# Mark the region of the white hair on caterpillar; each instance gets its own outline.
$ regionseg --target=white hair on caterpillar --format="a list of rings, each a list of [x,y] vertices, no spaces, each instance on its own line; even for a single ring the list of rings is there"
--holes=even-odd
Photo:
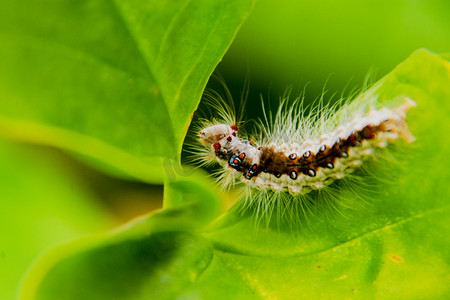
[[[282,99],[275,116],[265,111],[263,105],[264,116],[257,126],[257,133],[250,138],[242,133],[233,107],[217,93],[211,92],[207,93],[207,100],[212,108],[217,112],[218,118],[210,120],[202,119],[195,125],[199,141],[191,151],[197,164],[204,165],[219,163],[222,167],[215,173],[219,183],[225,189],[235,186],[243,188],[243,196],[238,206],[240,210],[252,208],[259,220],[264,219],[266,224],[272,219],[273,211],[278,210],[276,219],[283,215],[290,216],[297,215],[293,211],[304,212],[312,209],[308,199],[311,192],[318,191],[322,194],[328,193],[326,188],[335,181],[344,179],[362,167],[364,162],[374,157],[375,152],[401,140],[408,143],[415,141],[405,121],[408,110],[416,105],[414,101],[406,97],[398,98],[383,104],[379,103],[375,93],[378,86],[374,86],[350,100],[342,99],[333,105],[321,105],[309,110],[308,114],[304,115],[305,108],[303,98],[298,98],[291,105],[287,97]]]

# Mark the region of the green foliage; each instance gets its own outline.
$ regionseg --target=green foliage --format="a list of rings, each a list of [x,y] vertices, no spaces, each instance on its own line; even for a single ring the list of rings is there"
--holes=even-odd
[[[15,138],[58,146],[88,156],[91,160],[108,166],[109,171],[121,172],[148,182],[162,183],[164,171],[161,167],[165,159],[178,161],[184,136],[207,80],[227,48],[251,6],[251,1],[104,1],[12,1],[2,1],[0,8],[0,92],[1,124],[7,134]]]
[[[2,136],[17,140],[59,147],[108,172],[136,178],[147,182],[162,183],[168,169],[176,170],[185,133],[209,77],[226,50],[252,5],[252,1],[35,1],[7,1],[0,2],[0,132]],[[111,221],[96,203],[100,202],[63,170],[54,170],[51,158],[20,151],[2,141],[0,165],[0,234],[0,299],[13,299],[20,279],[33,261],[40,253],[56,245],[111,226]],[[210,189],[202,188],[201,179],[187,187],[186,180],[177,180],[165,189],[172,199],[183,199],[183,204],[170,212],[166,211],[152,217],[153,227],[146,223],[145,229],[195,228],[208,221],[217,213],[218,203]],[[195,200],[203,199],[198,206],[193,198],[195,194]],[[193,186],[195,193],[189,191]]]
[[[77,183],[81,180],[59,166],[57,162],[45,152],[29,149],[23,146],[0,141],[0,279],[0,299],[15,299],[20,279],[38,255],[60,243],[71,241],[89,233],[110,228],[113,224],[110,218],[95,201],[95,197]]]
[[[294,92],[300,91],[306,84],[307,100],[311,101],[321,93],[325,82],[328,91],[340,93],[347,85],[351,88],[363,81],[369,70],[376,75],[376,79],[391,71],[397,64],[418,48],[425,47],[439,53],[450,51],[450,41],[448,34],[450,27],[450,19],[448,15],[450,8],[450,2],[446,0],[418,1],[401,0],[395,1],[385,0],[369,1],[347,0],[296,1],[286,0],[259,0],[255,8],[224,57],[224,62],[221,66],[221,72],[231,86],[242,84],[246,69],[235,66],[248,65],[253,90],[252,97],[256,107],[259,107],[259,93],[262,93],[265,99],[271,98],[275,102],[288,86],[294,86]]]
[[[206,1],[115,1],[61,1],[57,3],[37,1],[3,1],[0,8],[0,133],[11,138],[56,146],[74,152],[107,171],[129,175],[148,182],[165,182],[165,209],[142,217],[111,232],[94,235],[50,250],[33,268],[22,287],[22,299],[172,299],[177,297],[190,299],[315,298],[371,298],[402,299],[420,298],[445,299],[450,293],[448,285],[449,267],[449,175],[445,161],[450,151],[448,114],[450,110],[450,62],[424,50],[417,51],[380,81],[377,94],[382,101],[404,96],[414,99],[419,105],[407,115],[410,129],[417,139],[410,153],[401,159],[402,167],[383,183],[368,209],[359,207],[354,199],[344,199],[360,208],[342,207],[339,214],[318,213],[315,224],[295,232],[281,228],[253,228],[251,217],[230,211],[218,217],[221,208],[217,193],[202,173],[182,173],[177,164],[191,114],[195,110],[206,82],[252,5],[251,1]],[[0,175],[5,187],[1,189],[0,275],[9,279],[1,282],[0,295],[10,298],[21,275],[37,254],[55,245],[111,225],[109,221],[91,202],[93,197],[79,188],[63,170],[49,168],[47,160],[33,157],[12,145],[2,141],[0,161],[2,167]],[[20,252],[29,245],[30,252]]]
[[[383,297],[394,299],[423,298],[443,299],[450,292],[447,284],[449,239],[447,233],[449,229],[448,178],[447,166],[439,162],[450,152],[449,137],[445,133],[446,116],[450,110],[449,98],[450,63],[424,50],[419,50],[382,80],[382,84],[377,93],[381,99],[391,99],[405,94],[416,100],[419,106],[407,116],[412,131],[417,138],[412,154],[405,157],[404,166],[394,178],[395,184],[385,183],[372,208],[364,210],[344,209],[331,220],[322,221],[295,234],[289,231],[264,229],[255,232],[251,225],[251,218],[228,217],[234,219],[205,231],[178,230],[140,229],[141,235],[133,234],[133,238],[123,238],[127,231],[133,231],[133,225],[122,233],[119,243],[114,236],[65,258],[53,265],[47,266],[49,270],[37,291],[38,299],[71,295],[73,299],[86,298],[89,294],[94,299],[107,299],[116,294],[128,299],[142,299],[154,296],[170,299],[176,295],[188,298],[258,298],[266,296],[282,298],[313,298],[334,295],[338,298],[356,297],[360,298]],[[150,223],[154,215],[144,222]],[[70,251],[70,244],[64,251]]]

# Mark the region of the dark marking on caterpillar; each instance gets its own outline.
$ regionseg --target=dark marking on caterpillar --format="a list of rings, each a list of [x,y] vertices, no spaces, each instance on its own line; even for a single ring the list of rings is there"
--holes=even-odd
[[[239,137],[236,125],[219,124],[208,126],[201,130],[199,136],[203,145],[211,147],[215,157],[233,171],[228,175],[243,182],[251,187],[259,189],[271,189],[275,191],[288,191],[293,194],[303,194],[326,185],[357,168],[361,161],[372,154],[374,148],[382,148],[399,138],[403,138],[409,142],[414,140],[408,129],[405,120],[406,112],[416,104],[410,99],[406,98],[403,104],[393,108],[384,107],[377,110],[371,108],[367,110],[361,109],[341,124],[322,135],[303,140],[290,142],[291,134],[284,135],[282,125],[272,134],[276,138],[281,135],[282,144],[260,141],[257,148],[254,143]],[[295,132],[298,128],[291,128],[288,132]],[[343,107],[340,111],[345,111],[348,107]]]

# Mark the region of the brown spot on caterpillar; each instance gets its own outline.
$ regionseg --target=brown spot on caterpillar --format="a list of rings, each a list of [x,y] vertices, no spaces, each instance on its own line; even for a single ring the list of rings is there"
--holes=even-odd
[[[228,142],[231,142],[232,141],[232,137],[230,136],[228,136],[227,139]]]
[[[360,133],[362,139],[373,139],[375,136],[375,132],[376,132],[374,127],[370,125],[368,125],[364,127]]]
[[[238,131],[238,127],[235,125],[233,125],[229,127],[231,128],[231,129],[235,131]]]
[[[351,135],[350,135],[347,140],[351,145],[354,145],[355,144],[357,140],[357,136],[356,133]]]
[[[394,262],[398,262],[402,263],[404,262],[403,258],[397,255],[391,254],[390,257]]]
[[[260,161],[260,165],[263,170],[268,170],[265,172],[272,174],[279,173],[283,174],[287,174],[288,172],[286,169],[286,160],[288,159],[284,154],[284,153],[279,151],[275,151],[274,146],[266,146],[261,149]]]

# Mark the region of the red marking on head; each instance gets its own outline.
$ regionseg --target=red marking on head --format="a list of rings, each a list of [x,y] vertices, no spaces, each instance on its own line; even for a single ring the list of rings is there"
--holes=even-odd
[[[250,144],[253,146],[256,144],[252,141],[250,141]]]
[[[263,148],[261,146],[257,148],[260,150]]]
[[[232,141],[232,137],[230,136],[228,136],[227,139],[228,142],[231,142]]]
[[[230,126],[232,130],[237,131],[238,131],[238,127],[235,125],[231,125],[233,126]]]
[[[215,142],[213,145],[213,146],[215,150],[215,152],[219,152],[221,148],[221,144],[219,142]]]

